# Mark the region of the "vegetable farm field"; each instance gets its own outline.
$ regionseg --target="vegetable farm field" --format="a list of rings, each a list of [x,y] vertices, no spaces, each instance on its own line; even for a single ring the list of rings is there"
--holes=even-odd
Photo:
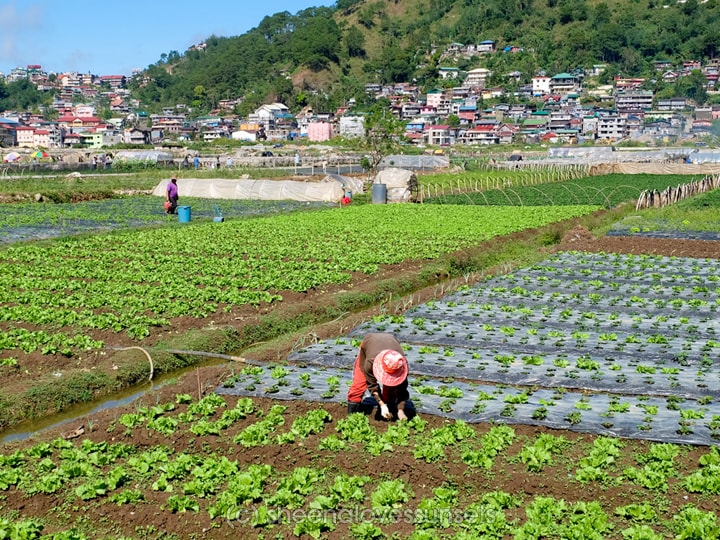
[[[219,334],[237,334],[236,324],[283,305],[289,295],[300,304],[309,291],[341,290],[378,274],[385,267],[409,261],[429,262],[495,237],[589,214],[597,208],[588,206],[505,208],[363,205],[216,223],[210,220],[169,226],[59,239],[51,242],[13,244],[0,250],[0,363],[7,365],[6,375],[15,382],[13,389],[22,389],[24,381],[47,381],[48,391],[26,394],[22,399],[10,398],[7,390],[0,403],[0,425],[7,425],[14,414],[35,409],[41,415],[43,402],[48,409],[62,409],[63,396],[45,397],[56,392],[59,382],[74,386],[70,376],[73,367],[88,368],[103,362],[104,347],[154,346],[178,334],[180,328],[215,327]],[[91,389],[111,384],[100,369],[76,373]],[[128,372],[118,367],[119,377],[146,379],[149,366],[145,362],[140,371]],[[265,340],[267,334],[244,336],[247,344]],[[271,318],[269,326],[279,323]]]
[[[95,200],[78,203],[49,204],[25,203],[0,204],[0,244],[64,237],[72,235],[103,232],[142,226],[164,226],[177,222],[178,217],[165,215],[161,197],[135,196],[123,198]],[[192,220],[213,221],[216,204],[226,219],[283,213],[305,209],[316,209],[327,205],[304,203],[293,201],[271,201],[219,200],[195,198],[184,198],[183,205],[191,205]]]
[[[259,315],[280,326],[273,313],[282,306],[353,309],[351,299],[370,294],[369,282],[388,291],[380,305],[297,333],[290,348],[266,343],[262,333],[245,336],[248,358],[188,372],[169,385],[154,388],[136,402],[80,419],[0,448],[0,537],[73,539],[298,538],[361,539],[606,539],[720,538],[720,452],[720,378],[717,373],[720,242],[617,234],[595,238],[585,227],[600,215],[597,203],[571,206],[361,205],[216,223],[202,222],[8,245],[0,250],[0,365],[5,381],[0,412],[43,396],[8,393],[9,386],[27,387],[32,379],[60,385],[78,365],[98,380],[111,361],[126,369],[109,347],[145,346],[157,359],[188,330],[201,328],[228,333]],[[419,414],[407,422],[385,422],[373,415],[347,415],[344,401],[359,340],[368,331],[393,331],[404,345],[410,364],[411,398]],[[522,252],[521,265],[493,258],[498,237],[512,238]],[[422,293],[403,295],[403,282],[421,274],[429,285]],[[709,210],[693,217],[713,233]],[[478,272],[464,252],[482,258],[484,272]],[[427,278],[443,272],[455,277],[451,284]],[[668,233],[678,216],[663,216]],[[657,213],[640,213],[649,224]]]

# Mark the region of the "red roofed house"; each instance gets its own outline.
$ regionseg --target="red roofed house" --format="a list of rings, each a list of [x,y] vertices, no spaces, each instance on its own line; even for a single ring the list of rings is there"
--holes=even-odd
[[[66,133],[63,139],[63,145],[66,147],[72,147],[80,145],[83,141],[79,134],[75,133]]]
[[[428,145],[451,145],[453,137],[451,131],[450,125],[434,125],[432,126],[427,126],[425,130],[425,137]]]
[[[66,115],[58,118],[57,121],[58,125],[62,128],[76,132],[81,132],[89,129],[98,127],[102,122],[99,118],[93,116],[85,117],[81,117],[70,115]]]
[[[494,122],[482,122],[464,132],[463,141],[467,144],[499,144],[499,139],[495,133],[496,123]]]
[[[123,75],[104,75],[100,77],[100,84],[107,84],[111,88],[117,89],[124,88],[126,83],[126,77]]]
[[[43,129],[36,129],[34,133],[34,148],[50,148],[51,144],[51,135],[49,130]]]

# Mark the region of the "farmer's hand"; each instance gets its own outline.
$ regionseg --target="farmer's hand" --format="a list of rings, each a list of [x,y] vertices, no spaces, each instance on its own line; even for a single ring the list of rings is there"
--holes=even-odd
[[[382,417],[388,420],[392,418],[392,416],[387,405],[383,403],[380,408]]]
[[[397,415],[399,421],[403,421],[408,419],[403,409],[398,409]]]

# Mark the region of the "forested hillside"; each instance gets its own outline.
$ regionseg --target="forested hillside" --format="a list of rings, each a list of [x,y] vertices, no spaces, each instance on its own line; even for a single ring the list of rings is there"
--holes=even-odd
[[[205,50],[171,51],[131,82],[135,94],[150,108],[181,102],[192,104],[196,110],[210,110],[221,99],[245,98],[237,112],[243,114],[269,99],[278,99],[295,109],[310,103],[317,110],[333,108],[351,97],[362,99],[365,82],[389,83],[414,80],[428,88],[438,84],[437,67],[450,66],[468,69],[485,66],[494,72],[493,84],[526,84],[541,70],[550,75],[579,68],[589,69],[596,64],[609,64],[603,78],[610,80],[613,75],[658,77],[652,61],[667,60],[678,66],[685,60],[707,60],[717,56],[720,45],[720,0],[666,0],[574,0],[338,0],[333,8],[312,8],[293,14],[284,11],[265,18],[258,27],[240,36],[212,36],[207,39]],[[476,43],[485,40],[494,40],[498,53],[451,59],[441,55],[449,42]],[[521,77],[503,81],[503,75],[517,70]],[[521,49],[513,54],[501,52],[508,45]],[[662,90],[661,81],[653,89]]]

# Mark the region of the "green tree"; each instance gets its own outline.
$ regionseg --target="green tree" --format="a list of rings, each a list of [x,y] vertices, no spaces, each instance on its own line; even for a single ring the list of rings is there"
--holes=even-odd
[[[677,96],[681,96],[693,100],[699,105],[703,105],[707,102],[708,96],[706,88],[707,81],[701,70],[693,70],[689,75],[678,79],[675,84],[675,92]]]
[[[365,37],[361,31],[357,27],[353,25],[347,31],[344,37],[345,46],[350,57],[363,57],[366,55],[365,46]]]
[[[388,108],[388,103],[381,99],[369,112],[364,119],[365,136],[363,142],[363,147],[368,153],[366,164],[371,174],[375,175],[379,165],[385,156],[392,154],[398,150],[400,141],[405,129],[405,123],[393,116]]]

